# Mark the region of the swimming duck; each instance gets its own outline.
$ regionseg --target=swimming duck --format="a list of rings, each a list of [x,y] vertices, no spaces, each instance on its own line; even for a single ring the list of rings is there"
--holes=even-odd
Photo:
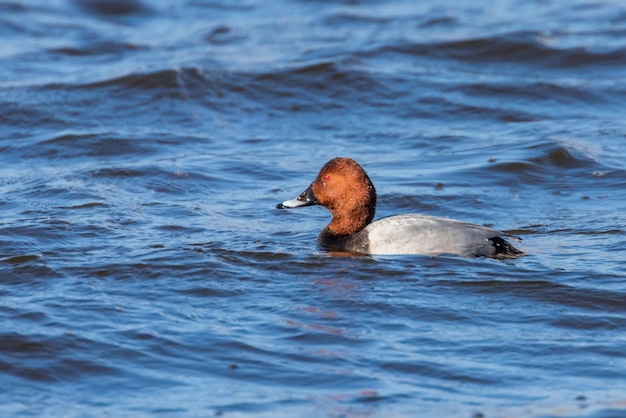
[[[501,237],[511,237],[508,234],[486,227],[452,219],[420,214],[408,214],[389,216],[373,222],[376,206],[376,192],[372,182],[363,168],[354,159],[338,157],[330,160],[324,165],[311,185],[297,197],[278,204],[277,208],[281,209],[317,205],[323,206],[332,212],[332,220],[321,232],[317,241],[318,245],[328,250],[364,254],[420,254],[432,256],[444,254],[449,254],[470,257],[488,257],[500,259],[515,258],[526,255]]]

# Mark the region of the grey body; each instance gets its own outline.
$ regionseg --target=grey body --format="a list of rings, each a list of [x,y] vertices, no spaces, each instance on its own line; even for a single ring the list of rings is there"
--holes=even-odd
[[[408,214],[386,217],[371,223],[354,235],[344,237],[334,236],[325,229],[318,238],[318,245],[332,250],[366,254],[419,254],[428,255],[451,254],[463,256],[483,256],[492,257],[499,252],[498,245],[511,245],[499,237],[507,234],[490,228],[446,218],[417,214]]]

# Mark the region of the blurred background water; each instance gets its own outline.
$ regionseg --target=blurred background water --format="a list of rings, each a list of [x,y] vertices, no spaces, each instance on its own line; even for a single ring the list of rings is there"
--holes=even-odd
[[[626,388],[626,5],[619,1],[558,1],[244,0],[240,1],[0,0],[0,412],[1,416],[443,417],[626,417]],[[510,262],[452,257],[349,257],[326,253],[315,246],[315,238],[330,218],[321,206],[281,212],[274,205],[303,191],[326,160],[336,156],[354,157],[368,172],[379,192],[378,217],[411,211],[451,217],[510,231],[524,239],[518,246],[531,255]]]

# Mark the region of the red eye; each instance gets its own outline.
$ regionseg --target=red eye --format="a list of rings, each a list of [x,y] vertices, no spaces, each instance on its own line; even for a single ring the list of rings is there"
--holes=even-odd
[[[323,180],[326,182],[330,180],[330,175],[327,174],[323,176]]]

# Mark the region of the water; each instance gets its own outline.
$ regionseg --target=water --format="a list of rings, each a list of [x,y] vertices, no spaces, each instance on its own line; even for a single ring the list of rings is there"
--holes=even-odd
[[[626,118],[626,9],[621,2],[477,1],[175,1],[0,1],[0,387],[0,415],[13,416],[441,417],[568,417],[609,418],[626,416]],[[352,257],[320,251],[314,241],[330,216],[321,206],[281,212],[274,205],[298,194],[310,183],[323,163],[334,156],[349,156],[363,164],[379,191],[378,217],[411,211],[451,217],[514,232],[530,256],[509,262],[451,257]]]

